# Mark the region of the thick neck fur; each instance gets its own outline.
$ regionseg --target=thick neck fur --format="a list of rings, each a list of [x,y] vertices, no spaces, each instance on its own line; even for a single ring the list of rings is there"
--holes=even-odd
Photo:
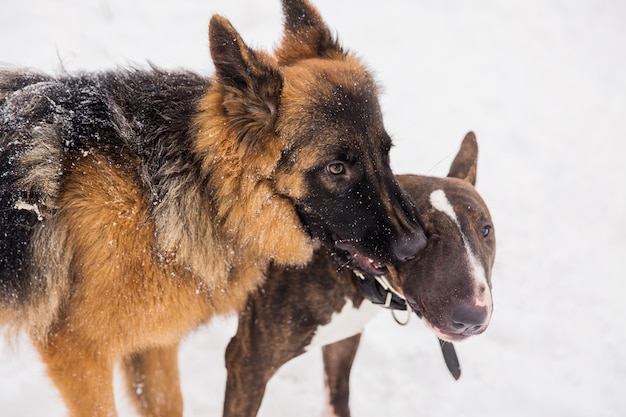
[[[237,145],[237,132],[242,126],[234,127],[224,111],[224,92],[221,86],[214,84],[209,91],[200,101],[198,114],[194,122],[197,134],[193,150],[202,160],[202,174],[207,180],[211,195],[204,195],[201,200],[194,203],[204,205],[204,210],[189,210],[193,212],[207,213],[207,218],[200,223],[205,225],[206,234],[203,238],[207,245],[217,245],[224,257],[213,262],[211,270],[227,279],[233,269],[238,270],[237,274],[251,269],[264,272],[270,260],[280,264],[304,264],[312,257],[313,245],[308,235],[304,232],[292,202],[276,193],[270,178],[273,170],[280,156],[279,140],[267,140],[262,152],[240,149]],[[189,247],[189,254],[196,251],[198,247]],[[212,253],[216,252],[213,246]]]

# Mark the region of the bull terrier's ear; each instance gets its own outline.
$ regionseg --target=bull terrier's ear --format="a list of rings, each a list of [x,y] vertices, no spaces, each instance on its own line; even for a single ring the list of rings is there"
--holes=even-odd
[[[259,138],[268,138],[268,132],[273,132],[272,128],[276,119],[283,82],[282,77],[273,58],[262,52],[255,51],[247,46],[228,20],[215,14],[210,21],[209,30],[210,49],[216,72],[216,81],[222,88],[224,109],[229,116],[229,120],[235,120],[238,124],[238,128],[241,150],[245,151],[251,147],[259,145]]]
[[[332,34],[316,9],[307,0],[282,0],[284,19],[284,33],[282,41],[275,53],[281,64],[288,64],[294,61],[311,58],[339,58],[345,54],[337,40]]]
[[[455,158],[451,166],[448,177],[453,177],[463,179],[470,182],[474,186],[476,182],[477,169],[478,147],[476,137],[473,132],[467,133]]]

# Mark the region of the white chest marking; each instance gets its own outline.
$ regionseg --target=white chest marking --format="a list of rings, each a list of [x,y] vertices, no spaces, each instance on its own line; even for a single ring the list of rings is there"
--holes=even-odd
[[[382,308],[375,305],[366,299],[360,304],[359,308],[355,308],[351,300],[346,297],[346,302],[340,312],[333,313],[330,322],[325,325],[319,326],[316,331],[310,345],[306,347],[307,351],[313,348],[317,348],[339,341],[356,334],[360,333],[367,322],[371,320]]]
[[[453,207],[450,203],[444,191],[440,189],[433,191],[430,195],[430,202],[433,207],[447,215],[454,221],[461,235],[464,245],[468,262],[475,284],[475,299],[478,305],[488,305],[491,311],[491,298],[489,292],[489,288],[484,267],[475,255],[458,219]]]

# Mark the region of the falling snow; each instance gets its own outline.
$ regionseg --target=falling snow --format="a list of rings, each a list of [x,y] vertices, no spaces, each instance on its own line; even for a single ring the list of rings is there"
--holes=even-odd
[[[446,371],[435,336],[415,318],[406,328],[395,325],[389,314],[380,314],[367,327],[352,375],[352,407],[354,416],[408,415],[441,416],[517,416],[618,417],[625,413],[626,335],[621,326],[626,290],[622,261],[626,252],[626,164],[622,163],[626,150],[626,3],[618,0],[577,0],[452,2],[400,0],[371,3],[354,0],[317,0],[317,7],[345,45],[363,57],[385,89],[381,100],[387,128],[396,142],[390,158],[396,172],[444,175],[466,131],[475,130],[480,148],[478,188],[490,207],[497,231],[498,251],[494,273],[494,314],[488,331],[456,346],[464,375],[455,382]],[[0,14],[0,63],[43,69],[50,72],[109,69],[117,65],[146,65],[146,59],[163,68],[190,68],[205,74],[211,74],[206,27],[212,12],[226,16],[253,47],[272,47],[280,37],[280,5],[278,0],[185,1],[156,0],[151,2],[58,0],[25,0],[5,3]],[[220,416],[225,379],[223,351],[236,326],[233,317],[216,319],[184,340],[180,355],[186,416]],[[0,340],[0,406],[4,417],[33,415],[66,416],[64,406],[32,348],[25,340],[14,348]],[[320,352],[311,352],[285,365],[269,384],[260,416],[321,416],[324,405]],[[120,416],[135,416],[124,397],[122,380],[116,380]]]

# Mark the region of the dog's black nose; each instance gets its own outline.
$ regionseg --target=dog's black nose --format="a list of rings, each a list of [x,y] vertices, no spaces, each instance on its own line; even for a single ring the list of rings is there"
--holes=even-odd
[[[421,228],[419,231],[404,235],[400,237],[394,242],[392,247],[394,256],[400,261],[406,261],[416,257],[418,253],[426,247],[427,239]]]
[[[483,329],[487,321],[489,315],[487,306],[480,306],[472,303],[462,302],[454,306],[452,310],[451,319],[455,330],[462,334],[473,334]]]

